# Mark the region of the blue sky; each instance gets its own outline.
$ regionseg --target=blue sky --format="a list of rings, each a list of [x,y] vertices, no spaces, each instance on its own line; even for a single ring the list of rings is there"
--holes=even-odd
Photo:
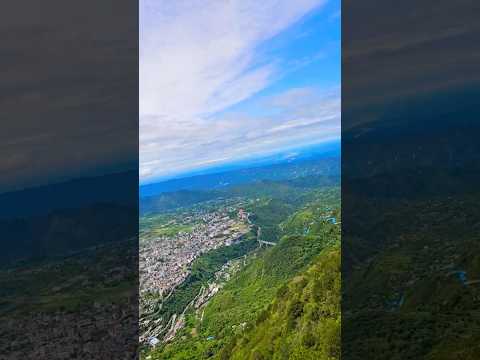
[[[140,12],[140,182],[146,183],[204,168],[223,165],[243,159],[283,151],[289,148],[325,142],[340,138],[340,1],[306,0],[228,0],[151,1],[141,0]]]

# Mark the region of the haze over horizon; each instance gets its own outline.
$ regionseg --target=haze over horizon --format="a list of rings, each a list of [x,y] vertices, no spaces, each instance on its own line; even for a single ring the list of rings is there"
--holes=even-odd
[[[243,160],[280,153],[290,148],[326,143],[340,138],[340,1],[301,0],[293,4],[287,1],[230,1],[226,3],[211,1],[202,2],[202,6],[192,6],[183,1],[167,4],[144,0],[140,5],[140,72],[139,76],[140,128],[140,183],[146,183],[208,167],[221,166]],[[202,11],[192,12],[193,7]]]
[[[216,164],[209,166],[196,168],[182,172],[169,176],[164,176],[140,183],[140,187],[144,188],[150,185],[159,184],[172,181],[186,179],[199,176],[227,173],[232,171],[247,170],[255,168],[307,160],[321,159],[328,157],[339,157],[341,152],[341,144],[339,140],[334,140],[318,144],[289,148],[268,154],[262,155],[257,154],[252,157],[232,161],[225,163]]]

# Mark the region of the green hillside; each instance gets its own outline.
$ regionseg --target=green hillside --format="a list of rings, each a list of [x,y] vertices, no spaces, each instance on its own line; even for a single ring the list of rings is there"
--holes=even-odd
[[[318,358],[331,359],[338,358],[337,344],[339,340],[339,312],[338,285],[340,281],[338,269],[339,256],[340,226],[327,220],[334,214],[339,217],[338,209],[339,199],[338,187],[317,193],[310,192],[310,202],[300,207],[298,202],[289,202],[265,198],[254,202],[248,210],[255,214],[254,223],[262,228],[262,234],[267,234],[278,245],[257,249],[245,260],[244,265],[207,304],[203,309],[186,313],[186,324],[171,343],[156,348],[148,353],[149,359],[246,359],[244,346],[252,340],[260,349],[254,354],[248,354],[253,359],[283,359],[282,354],[287,350],[299,358]],[[284,336],[288,341],[285,345],[266,349],[263,344],[269,343],[271,339],[264,336],[266,330],[281,318],[283,324],[277,327],[275,336]]]
[[[340,331],[341,327],[340,306],[340,254],[339,247],[324,249],[307,271],[300,274],[278,289],[275,299],[267,308],[260,313],[253,328],[242,336],[234,339],[221,353],[221,359],[243,360],[276,359],[322,360],[339,359],[340,353]]]
[[[364,221],[362,226],[371,226],[371,233],[377,229],[376,243],[364,241],[367,246],[369,257],[345,247],[354,242],[347,235],[342,239],[345,252],[355,255],[349,258],[361,259],[343,273],[343,305],[346,310],[343,315],[343,353],[345,357],[358,360],[375,355],[375,359],[395,360],[412,359],[440,360],[455,359],[478,359],[480,352],[479,340],[480,336],[480,263],[478,234],[480,214],[478,206],[479,196],[471,194],[467,197],[453,197],[384,204],[375,205],[388,207],[383,216],[371,217],[371,221]],[[399,228],[403,229],[400,235],[395,236]],[[363,211],[368,216],[367,207]]]

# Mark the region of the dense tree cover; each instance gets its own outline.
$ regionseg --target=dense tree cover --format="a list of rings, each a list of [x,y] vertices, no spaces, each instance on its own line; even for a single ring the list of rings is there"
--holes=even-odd
[[[344,358],[361,360],[367,357],[386,360],[423,359],[429,360],[472,359],[480,358],[480,280],[480,263],[478,234],[480,214],[478,203],[479,197],[471,195],[467,197],[444,197],[423,200],[376,202],[374,210],[362,205],[361,226],[366,229],[365,233],[376,234],[374,240],[351,238],[347,232],[342,240],[343,252],[342,265],[345,264],[345,253],[350,255],[346,260],[352,263],[343,273],[343,308],[348,310],[343,315],[342,350]],[[362,248],[350,246],[361,241]]]
[[[248,234],[242,242],[232,245],[218,248],[210,251],[197,259],[192,263],[190,276],[195,279],[206,281],[210,280],[215,273],[224,264],[233,259],[235,259],[247,254],[255,249],[258,245],[255,236],[252,234]]]
[[[0,230],[4,241],[0,258],[0,268],[25,265],[29,266],[36,262],[54,260],[80,252],[94,246],[100,246],[118,242],[136,236],[138,229],[137,222],[130,220],[138,215],[135,209],[123,205],[99,203],[79,208],[65,209],[57,209],[48,214],[22,218],[0,219]]]
[[[275,160],[273,163],[260,164],[250,167],[211,173],[173,179],[157,183],[140,186],[140,194],[142,198],[149,197],[161,193],[172,193],[181,190],[188,190],[192,191],[218,189],[223,189],[227,184],[238,186],[267,180],[280,181],[292,180],[293,181],[314,178],[309,182],[317,188],[320,183],[317,178],[332,179],[338,178],[340,173],[339,149],[327,154],[322,151],[316,154],[310,153],[307,158],[301,159],[298,158],[293,161],[282,158],[278,164]]]
[[[140,212],[142,216],[151,215],[157,215],[168,211],[172,211],[193,206],[203,206],[206,202],[221,199],[240,197],[253,199],[258,198],[264,198],[275,199],[298,205],[312,201],[312,193],[317,192],[322,193],[324,189],[337,187],[339,180],[338,170],[334,170],[334,174],[330,175],[309,175],[306,173],[300,172],[285,178],[272,176],[270,178],[260,179],[252,178],[248,183],[225,186],[200,190],[180,190],[171,192],[167,192],[152,196],[142,197],[140,204]]]
[[[328,360],[340,358],[340,330],[341,326],[340,309],[340,255],[339,246],[323,250],[308,270],[300,274],[278,289],[274,300],[258,315],[254,327],[241,336],[234,338],[231,343],[222,349],[220,353],[220,359],[242,360],[247,359],[297,359]]]
[[[184,282],[177,288],[172,296],[160,306],[156,309],[158,310],[147,316],[157,318],[161,317],[167,320],[175,313],[181,313],[186,306],[193,300],[200,290],[202,286],[212,279],[216,271],[220,269],[222,265],[228,261],[244,255],[253,250],[257,246],[257,242],[250,233],[245,240],[239,243],[229,246],[217,248],[210,251],[193,261],[190,274]]]
[[[260,349],[257,355],[249,354],[252,359],[286,358],[297,359],[316,359],[319,354],[325,359],[335,359],[338,353],[339,329],[338,288],[340,280],[338,271],[340,231],[339,225],[325,220],[333,212],[338,215],[339,194],[337,188],[311,193],[310,202],[302,205],[266,198],[255,201],[249,210],[255,213],[254,223],[263,228],[272,227],[272,239],[278,242],[276,246],[256,250],[248,259],[245,266],[210,300],[206,307],[197,312],[188,312],[185,325],[173,341],[150,352],[151,359],[227,359],[235,355],[232,351],[242,353],[242,343],[251,335],[261,343],[266,343],[270,340],[261,333],[270,326],[275,326],[275,317],[285,317],[285,323],[277,329],[289,342],[273,349],[273,355]],[[294,225],[298,219],[307,218],[310,211],[319,216],[308,222],[309,234],[297,232]],[[292,333],[302,333],[296,338]]]
[[[251,218],[254,223],[261,228],[261,239],[265,241],[276,242],[279,237],[279,224],[293,212],[294,208],[292,204],[276,199],[267,198],[255,202],[246,208],[252,214]]]
[[[141,199],[140,206],[140,213],[144,215],[157,213],[175,209],[182,207],[188,206],[217,198],[220,195],[214,191],[206,192],[208,191],[192,191],[183,190],[170,193],[163,193],[155,196],[145,197]]]
[[[241,334],[244,328],[246,330],[255,324],[257,317],[271,302],[279,289],[295,276],[306,269],[327,243],[327,239],[320,236],[300,236],[294,235],[283,237],[278,245],[259,252],[246,267],[233,277],[226,285],[210,302],[204,310],[202,322],[192,314],[188,321],[189,325],[183,332],[176,341],[157,352],[153,353],[153,359],[203,359],[217,353],[224,346],[228,346],[230,339]],[[207,339],[214,335],[214,339]],[[182,335],[187,338],[182,340]]]
[[[120,303],[128,297],[133,295],[131,290],[136,288],[137,278],[133,268],[136,264],[132,259],[137,258],[136,241],[132,239],[124,242],[111,242],[101,247],[90,249],[68,257],[41,261],[24,263],[14,269],[0,270],[0,299],[0,317],[4,315],[21,315],[31,313],[62,311],[78,311],[94,303]],[[116,270],[127,265],[131,265],[131,272],[126,272],[122,277],[111,277]]]
[[[281,234],[313,235],[321,233],[327,223],[339,224],[341,220],[340,210],[335,205],[329,197],[313,203],[296,212],[280,225]]]

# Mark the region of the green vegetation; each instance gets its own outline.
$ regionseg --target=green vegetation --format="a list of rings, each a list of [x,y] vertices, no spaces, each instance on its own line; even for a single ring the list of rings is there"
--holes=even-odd
[[[279,224],[292,213],[294,208],[292,205],[277,199],[266,198],[255,202],[247,207],[247,211],[253,214],[251,218],[256,225],[261,227],[261,240],[274,242],[278,240],[280,233]]]
[[[185,327],[178,332],[174,340],[147,353],[153,359],[179,360],[184,359],[289,359],[288,354],[294,359],[339,359],[339,286],[340,282],[339,263],[340,225],[328,220],[334,217],[339,221],[339,188],[309,189],[295,189],[286,184],[283,190],[290,189],[287,195],[281,191],[282,199],[267,196],[257,187],[254,192],[255,197],[245,208],[254,214],[251,219],[256,227],[262,227],[262,240],[275,241],[277,245],[258,249],[250,253],[243,266],[203,308],[187,312]],[[179,310],[198,291],[202,283],[211,277],[213,272],[224,259],[222,255],[212,252],[209,257],[202,256],[195,261],[190,278],[179,287],[179,293],[172,296]],[[280,345],[279,336],[289,340]],[[162,316],[170,305],[165,304]],[[167,311],[175,313],[173,308]],[[277,342],[272,342],[272,335]]]
[[[166,237],[173,236],[180,232],[188,233],[192,231],[194,226],[190,225],[186,225],[180,224],[182,225],[175,225],[167,226],[159,228],[156,228],[152,230],[153,235],[158,236],[168,236]]]
[[[151,214],[173,210],[182,207],[187,207],[202,202],[214,199],[219,197],[218,193],[214,191],[206,192],[208,191],[189,191],[183,190],[169,193],[165,193],[155,196],[142,198],[140,205],[140,212],[142,215]]]
[[[0,290],[0,316],[11,315],[13,310],[18,315],[29,313],[64,311],[77,311],[83,307],[97,303],[101,304],[120,303],[134,295],[131,290],[135,288],[136,276],[132,269],[137,265],[134,261],[135,242],[129,240],[122,242],[112,243],[67,257],[54,260],[48,260],[33,262],[29,266],[24,265],[14,268],[0,271],[0,282],[2,286]]]
[[[478,205],[479,196],[470,194],[467,198],[459,196],[424,200],[420,199],[394,202],[380,201],[374,205],[376,209],[369,209],[368,205],[362,207],[361,224],[365,232],[379,234],[373,239],[353,239],[347,236],[342,240],[344,248],[348,246],[345,268],[343,287],[343,307],[349,310],[343,317],[343,354],[350,359],[370,358],[375,353],[375,359],[417,359],[436,360],[459,359],[477,359],[479,354],[480,322],[480,287],[479,246],[478,235],[480,212]],[[362,248],[349,246],[354,242],[362,244]],[[347,262],[356,259],[352,266]]]
[[[147,215],[140,217],[139,223],[140,237],[141,241],[145,242],[150,240],[156,238],[164,236],[167,237],[171,237],[181,232],[188,233],[193,231],[195,224],[191,223],[177,223],[173,214],[162,214],[160,215]]]
[[[181,313],[186,306],[192,301],[199,292],[202,286],[207,284],[213,277],[216,272],[226,263],[230,260],[238,258],[252,251],[257,245],[257,241],[250,236],[247,239],[237,244],[227,246],[212,250],[205,254],[194,260],[191,266],[191,273],[187,278],[175,291],[171,297],[160,305],[160,301],[154,312],[148,317],[168,319],[175,313]]]
[[[221,351],[220,358],[236,360],[253,359],[301,359],[322,360],[339,359],[340,355],[340,260],[340,253],[339,246],[324,250],[315,260],[308,270],[297,276],[278,289],[275,299],[257,318],[255,326],[240,337],[234,338],[230,344]]]
[[[254,235],[250,233],[251,234],[247,234],[246,239],[239,243],[229,246],[225,246],[212,250],[196,259],[192,264],[190,276],[193,278],[204,282],[210,280],[222,265],[233,259],[235,259],[247,254],[254,250],[257,246],[257,242]]]

